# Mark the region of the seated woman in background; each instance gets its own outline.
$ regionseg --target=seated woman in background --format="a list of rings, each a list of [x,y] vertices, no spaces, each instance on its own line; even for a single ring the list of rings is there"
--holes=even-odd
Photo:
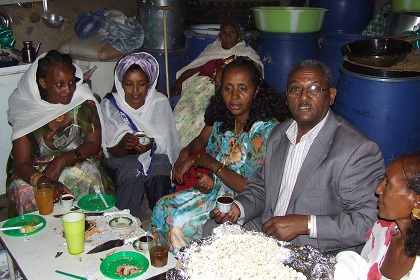
[[[263,65],[256,52],[241,39],[241,32],[239,24],[235,21],[230,19],[226,19],[221,22],[219,35],[217,40],[205,48],[203,52],[192,62],[177,72],[177,77],[172,92],[174,96],[182,93],[181,97],[174,109],[174,117],[176,127],[180,141],[181,147],[188,145],[200,132],[204,125],[204,113],[211,97],[215,92],[215,88],[211,78],[212,78],[217,67],[226,58],[232,55],[242,56],[246,56],[256,62],[261,71],[263,69]]]
[[[262,165],[266,154],[266,140],[271,131],[278,123],[284,119],[283,108],[279,95],[263,80],[260,72],[254,62],[244,57],[239,57],[227,65],[223,71],[220,89],[211,99],[205,115],[206,125],[198,136],[186,147],[182,149],[173,171],[173,180],[182,184],[184,174],[192,168],[202,167],[211,171],[211,175],[198,174],[199,179],[195,187],[166,196],[159,200],[153,211],[151,223],[152,229],[162,229],[169,232],[174,251],[185,245],[192,239],[200,238],[202,234],[202,227],[209,216],[210,210],[214,208],[217,196],[225,195],[234,196],[242,191],[255,169]],[[190,156],[205,148],[207,152],[197,157]]]
[[[9,164],[6,190],[9,203],[9,217],[27,213],[37,210],[33,189],[41,182],[51,183],[54,187],[54,200],[57,201],[63,193],[73,193],[76,200],[89,193],[94,193],[94,186],[99,186],[102,192],[113,193],[113,185],[101,164],[102,154],[101,144],[102,136],[100,106],[87,85],[81,83],[83,75],[80,69],[73,64],[70,56],[51,49],[47,54],[40,55],[26,72],[19,82],[18,86],[9,98],[8,120],[12,126],[12,142],[13,146]]]
[[[368,232],[368,240],[361,253],[361,257],[354,252],[342,252],[337,255],[338,262],[336,266],[335,279],[366,279],[370,280],[391,279],[420,279],[420,152],[404,155],[392,161],[383,180],[374,191],[379,195],[378,202],[378,213],[379,219]]]
[[[150,210],[163,195],[169,194],[172,182],[170,177],[172,166],[180,150],[171,108],[167,97],[155,90],[159,71],[159,66],[155,58],[148,53],[142,52],[127,55],[120,60],[116,66],[114,78],[116,91],[106,95],[101,104],[105,125],[105,145],[109,153],[105,162],[110,175],[115,180],[117,192],[116,199],[118,209],[129,209],[134,216],[140,217],[140,207],[145,191],[148,199]],[[142,130],[150,139],[150,143],[140,143],[138,137],[133,134]]]

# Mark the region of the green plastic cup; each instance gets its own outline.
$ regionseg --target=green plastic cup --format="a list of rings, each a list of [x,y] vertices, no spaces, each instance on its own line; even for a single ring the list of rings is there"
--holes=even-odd
[[[66,214],[62,216],[62,222],[68,250],[69,254],[76,255],[81,253],[84,251],[85,231],[85,214],[80,212],[72,212]]]

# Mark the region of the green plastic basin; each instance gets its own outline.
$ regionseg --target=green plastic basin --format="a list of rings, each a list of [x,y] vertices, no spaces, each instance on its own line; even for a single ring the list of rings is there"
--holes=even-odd
[[[420,12],[420,0],[391,0],[391,3],[392,11],[396,13],[413,12]]]
[[[284,7],[268,6],[266,7],[261,7],[249,8],[253,13],[256,27],[258,31],[281,33],[311,33],[320,31],[324,21],[325,13],[329,10],[324,8],[302,7]]]

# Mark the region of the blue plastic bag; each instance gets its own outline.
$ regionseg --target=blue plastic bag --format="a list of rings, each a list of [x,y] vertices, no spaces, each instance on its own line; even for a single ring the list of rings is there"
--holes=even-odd
[[[76,34],[81,40],[89,38],[92,36],[100,29],[102,17],[103,17],[106,10],[106,8],[102,9],[95,12],[88,12],[80,14],[77,19],[75,23],[74,30]]]

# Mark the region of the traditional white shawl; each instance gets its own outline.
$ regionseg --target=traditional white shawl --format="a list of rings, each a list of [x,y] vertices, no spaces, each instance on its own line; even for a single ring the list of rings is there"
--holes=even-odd
[[[46,52],[36,59],[20,80],[17,87],[9,98],[8,102],[9,106],[8,115],[8,120],[12,127],[12,133],[11,140],[13,141],[28,134],[45,125],[51,121],[69,111],[87,100],[91,100],[95,102],[97,108],[101,123],[103,125],[101,113],[99,104],[87,85],[82,83],[83,79],[83,74],[81,70],[77,65],[73,64],[76,69],[76,77],[80,78],[70,104],[52,104],[42,99],[36,81],[36,73],[38,66],[38,60],[46,55]],[[103,137],[103,129],[102,134]]]
[[[148,53],[142,52],[141,54],[155,64],[155,68],[157,72],[153,81],[150,81],[151,85],[146,96],[144,105],[137,109],[132,108],[125,100],[125,92],[115,72],[114,79],[117,92],[112,93],[120,109],[127,115],[128,115],[140,131],[144,131],[146,135],[154,139],[157,145],[156,154],[167,154],[172,165],[179,156],[180,146],[170,105],[167,97],[156,91],[157,78],[159,73],[159,66],[155,58]],[[112,147],[116,146],[127,132],[133,133],[131,127],[123,121],[118,111],[107,98],[103,98],[101,104],[104,115],[106,131],[105,136],[105,143],[106,147]],[[148,153],[140,154],[139,159],[143,166],[144,170],[147,170],[150,163],[150,150]]]
[[[211,60],[219,59],[223,59],[227,58],[232,55],[243,56],[247,56],[259,65],[260,65],[262,70],[264,69],[263,63],[260,61],[260,57],[258,55],[252,47],[246,46],[245,42],[241,41],[233,47],[229,49],[223,49],[219,39],[216,39],[213,43],[207,46],[200,54],[197,58],[187,65],[181,69],[176,73],[176,79],[185,71],[189,69],[198,67],[203,65],[207,62]],[[183,82],[183,88],[185,88],[190,82],[192,78],[198,75],[197,73]]]

